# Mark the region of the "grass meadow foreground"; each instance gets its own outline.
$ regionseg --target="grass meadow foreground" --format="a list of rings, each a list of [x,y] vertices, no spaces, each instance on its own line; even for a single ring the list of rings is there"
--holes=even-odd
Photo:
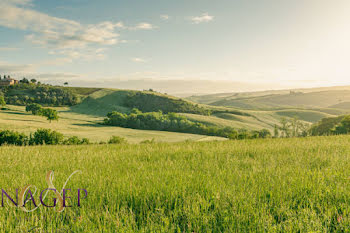
[[[350,137],[346,136],[326,137],[209,142],[197,142],[115,145],[17,147],[0,147],[1,180],[0,185],[10,196],[15,197],[15,189],[31,184],[36,186],[38,190],[33,198],[39,203],[38,193],[49,186],[45,182],[46,173],[51,170],[55,172],[54,186],[60,190],[70,174],[77,170],[82,172],[71,177],[65,188],[70,190],[72,208],[67,208],[61,213],[55,212],[53,208],[40,207],[31,213],[27,213],[7,203],[5,195],[4,206],[0,210],[0,227],[2,231],[11,232],[29,231],[34,232],[273,232],[315,232],[350,231]],[[80,188],[88,190],[88,198],[81,200],[81,208],[77,207],[77,195],[75,191]],[[26,207],[34,207],[31,201]],[[51,197],[45,201],[52,204]]]

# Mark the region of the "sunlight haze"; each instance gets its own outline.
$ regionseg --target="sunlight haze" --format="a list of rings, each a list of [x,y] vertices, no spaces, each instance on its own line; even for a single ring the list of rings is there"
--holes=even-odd
[[[92,86],[137,89],[157,88],[168,81],[173,85],[158,90],[173,93],[188,93],[190,90],[182,90],[181,81],[188,83],[200,83],[205,86],[196,90],[192,88],[193,93],[210,93],[310,87],[350,85],[350,33],[349,29],[350,21],[350,2],[346,0],[293,0],[257,0],[253,1],[235,0],[214,1],[210,0],[161,0],[139,1],[104,0],[100,1],[76,0],[49,1],[45,0],[0,0],[0,74],[10,74],[14,77],[36,78],[52,84],[61,84],[67,81],[73,86]]]

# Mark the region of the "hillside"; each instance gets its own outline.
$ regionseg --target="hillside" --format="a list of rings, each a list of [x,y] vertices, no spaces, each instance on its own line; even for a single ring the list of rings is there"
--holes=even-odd
[[[37,83],[30,83],[27,81],[29,83],[21,83],[14,85],[10,86],[0,87],[0,95],[3,96],[8,104],[18,105],[22,105],[22,106],[33,103],[37,103],[46,106],[72,106],[80,103],[82,98],[90,92],[86,92],[85,95],[74,89],[58,86],[53,86],[45,84]],[[81,88],[82,91],[86,88]]]
[[[350,112],[350,86],[345,86],[343,87],[332,87],[303,89],[287,90],[281,90],[257,92],[237,93],[228,93],[198,96],[192,96],[188,98],[189,100],[219,108],[233,109],[251,114],[260,121],[265,121],[260,117],[267,114],[278,121],[283,117],[297,117],[302,120],[307,122],[314,123],[324,118],[330,117],[334,117],[346,114]]]
[[[12,98],[15,94],[22,97],[31,94],[35,90],[42,90],[41,95],[47,96],[50,100],[59,98],[60,94],[76,96],[79,102],[70,107],[66,107],[66,111],[61,111],[60,115],[78,116],[82,119],[93,119],[94,124],[103,122],[103,118],[110,112],[114,111],[129,114],[134,107],[144,112],[155,112],[162,111],[163,113],[176,112],[193,122],[197,122],[205,125],[209,127],[217,127],[219,128],[230,127],[237,129],[256,130],[267,129],[272,132],[275,125],[279,125],[282,118],[297,118],[308,124],[317,122],[322,119],[346,114],[350,109],[347,110],[348,105],[347,99],[350,99],[350,90],[341,90],[337,88],[333,90],[313,89],[318,91],[305,90],[305,94],[299,91],[286,91],[288,90],[243,93],[202,96],[206,103],[211,100],[216,100],[209,105],[199,104],[179,98],[151,91],[142,91],[96,88],[62,87],[43,86],[31,84],[22,86],[15,88],[9,88],[6,95],[7,99]],[[109,129],[97,125],[92,132],[101,130],[105,131]],[[54,105],[55,102],[50,102],[49,106]],[[39,98],[39,104],[43,100]],[[34,103],[38,99],[34,98]],[[33,100],[29,98],[28,102]],[[144,133],[149,131],[143,130]]]
[[[124,113],[129,113],[133,107],[145,112],[152,112],[161,111],[165,113],[172,112],[177,112],[192,113],[208,115],[209,110],[194,103],[175,97],[155,92],[126,90],[110,89],[103,89],[96,91],[89,95],[79,104],[71,108],[74,112],[98,116],[106,116],[107,112],[116,111]]]
[[[213,102],[212,101],[211,105],[222,106],[227,106],[239,108],[244,109],[257,109],[280,108],[289,108],[293,107],[304,108],[331,108],[344,102],[348,102],[350,99],[350,91],[346,90],[336,90],[332,91],[312,92],[309,93],[294,92],[287,94],[277,94],[261,96],[254,97],[240,98],[227,98]]]
[[[67,107],[54,108],[58,110],[60,118],[58,122],[54,121],[50,123],[44,118],[40,116],[35,116],[25,112],[25,108],[21,106],[13,106],[9,105],[7,110],[0,110],[0,130],[12,130],[22,132],[29,134],[40,128],[49,128],[64,134],[66,136],[77,136],[81,138],[85,137],[89,139],[93,142],[107,141],[110,137],[114,135],[126,138],[129,143],[138,143],[142,141],[155,139],[155,141],[170,142],[175,142],[189,140],[197,141],[210,140],[225,140],[224,138],[214,137],[193,134],[166,132],[162,131],[142,130],[106,126],[99,124],[103,121],[103,117],[99,117],[73,112]]]
[[[330,87],[308,88],[298,89],[276,90],[272,90],[252,92],[243,92],[225,93],[221,93],[205,95],[193,95],[186,98],[194,102],[205,104],[210,104],[227,99],[228,100],[234,100],[250,98],[255,97],[260,97],[276,95],[276,96],[283,95],[288,95],[291,93],[304,93],[321,92],[326,95],[328,91],[350,91],[350,86],[338,86],[334,87]]]

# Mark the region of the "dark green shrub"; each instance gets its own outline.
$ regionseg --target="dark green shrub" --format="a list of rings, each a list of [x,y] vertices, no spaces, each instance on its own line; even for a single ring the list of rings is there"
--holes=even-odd
[[[113,136],[109,139],[108,144],[122,144],[126,143],[126,140],[124,138],[117,136]]]
[[[81,142],[80,143],[80,144],[85,145],[91,144],[89,139],[87,138],[82,138]]]
[[[38,129],[33,135],[30,139],[30,144],[33,145],[44,145],[42,144],[50,145],[54,145],[61,144],[63,141],[63,134],[60,133],[55,131],[51,131],[50,129]]]
[[[81,140],[76,136],[73,136],[63,141],[64,146],[65,145],[77,145],[81,144]]]
[[[6,144],[11,145],[23,146],[28,144],[28,138],[25,134],[12,131],[8,130],[3,130],[5,131],[0,131],[0,145]]]

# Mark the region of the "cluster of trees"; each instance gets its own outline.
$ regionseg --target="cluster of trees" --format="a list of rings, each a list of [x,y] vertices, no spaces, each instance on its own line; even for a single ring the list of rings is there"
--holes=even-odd
[[[280,126],[275,125],[274,130],[274,137],[281,137],[285,138],[294,137],[305,137],[309,135],[309,128],[310,128],[308,124],[303,122],[296,117],[292,118],[293,119],[282,118],[280,122]]]
[[[36,145],[85,145],[92,144],[88,138],[84,138],[80,139],[79,137],[75,136],[70,137],[65,139],[63,134],[59,133],[59,132],[48,129],[39,129],[29,136],[25,135],[24,133],[20,133],[15,131],[7,130],[0,131],[0,146],[3,145],[29,146]],[[109,139],[108,144],[123,144],[128,142],[124,138],[116,136],[113,136]],[[103,141],[99,144],[105,144]]]
[[[32,103],[38,103],[47,106],[70,106],[78,104],[81,100],[79,96],[67,88],[55,86],[51,86],[46,84],[42,84],[34,79],[30,80],[23,78],[19,84],[5,87],[1,87],[1,91],[3,94],[7,103],[15,105],[26,105]]]
[[[42,106],[38,104],[34,103],[35,104],[30,104],[26,106],[26,112],[32,112],[33,115],[43,116],[47,118],[50,122],[50,124],[52,120],[58,120],[59,118],[58,113],[55,109],[47,108],[42,108]]]
[[[103,122],[108,125],[123,127],[136,129],[153,130],[165,131],[178,132],[189,133],[213,136],[218,136],[233,139],[262,138],[271,137],[271,133],[266,129],[259,131],[254,131],[240,130],[238,131],[230,127],[223,128],[212,126],[208,126],[201,123],[191,121],[186,118],[175,113],[171,113],[165,114],[160,111],[158,112],[150,112],[144,113],[139,110],[134,108],[130,114],[125,114],[118,112],[111,112],[107,114],[107,118]]]
[[[350,115],[346,115],[344,116],[325,118],[313,125],[310,130],[310,135],[315,136],[323,136],[332,135],[349,134],[350,132]]]
[[[210,110],[193,103],[180,99],[175,98],[171,98],[165,95],[155,93],[139,92],[131,92],[125,99],[124,105],[131,108],[135,108],[139,109],[143,112],[154,112],[161,111],[165,113],[175,112],[176,113],[190,113],[204,115],[210,115],[211,111]]]
[[[72,145],[91,144],[87,138],[80,139],[74,136],[64,140],[64,135],[56,131],[52,131],[49,129],[38,129],[34,134],[30,134],[29,137],[23,133],[8,130],[0,131],[0,145],[15,145],[19,146],[32,145],[56,145],[60,144],[67,145]]]
[[[350,134],[350,115],[346,115],[344,116],[332,117],[328,118],[324,118],[310,127],[308,124],[304,123],[296,118],[290,119],[282,118],[280,126],[275,125],[274,137],[295,137],[318,136],[324,136],[346,134]]]

